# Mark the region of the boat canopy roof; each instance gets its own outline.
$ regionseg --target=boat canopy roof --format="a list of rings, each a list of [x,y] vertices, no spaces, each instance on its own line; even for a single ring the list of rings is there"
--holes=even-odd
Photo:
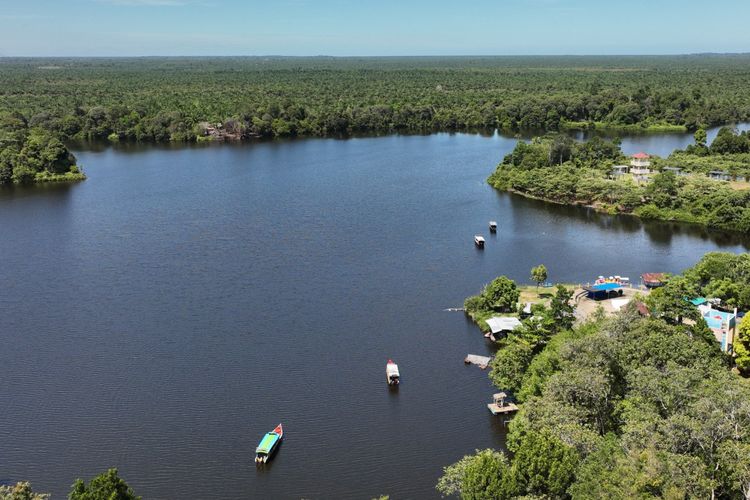
[[[268,432],[263,438],[256,449],[256,453],[263,453],[268,454],[279,439],[279,435],[272,432]]]
[[[601,284],[596,284],[591,287],[593,290],[600,291],[608,291],[615,290],[623,287],[622,286],[622,285],[618,283],[599,283]]]
[[[400,376],[398,368],[396,364],[394,363],[388,363],[386,369],[387,367],[387,375],[390,377],[398,377]]]

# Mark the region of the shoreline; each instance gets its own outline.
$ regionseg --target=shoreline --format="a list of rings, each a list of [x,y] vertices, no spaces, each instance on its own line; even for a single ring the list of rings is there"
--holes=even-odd
[[[562,202],[533,195],[510,188],[506,189],[501,189],[493,185],[488,178],[487,182],[495,190],[524,198],[561,206],[583,208],[591,209],[600,214],[614,216],[625,216],[634,218],[642,222],[654,222],[686,224],[704,229],[707,231],[721,233],[729,233],[736,236],[750,236],[746,233],[736,229],[715,227],[699,221],[675,218],[651,218],[643,217],[634,212],[627,212],[618,210],[616,206],[611,205],[599,206],[585,203],[577,200],[571,203]]]
[[[595,121],[595,127],[591,128],[588,122],[561,122],[558,129],[523,129],[505,128],[496,126],[492,127],[438,128],[430,127],[412,129],[366,130],[353,131],[346,133],[315,134],[231,136],[227,135],[207,136],[196,136],[190,139],[146,141],[125,137],[115,139],[103,138],[71,138],[65,141],[67,145],[82,146],[150,145],[159,146],[175,145],[200,146],[220,144],[247,144],[283,141],[314,139],[333,139],[340,140],[400,136],[426,136],[438,134],[469,134],[490,137],[497,134],[513,139],[528,139],[554,132],[598,132],[615,136],[626,134],[646,136],[664,134],[686,134],[692,131],[683,125],[659,124],[644,125],[640,124],[621,125]],[[707,126],[711,129],[724,126],[731,126],[733,122]]]

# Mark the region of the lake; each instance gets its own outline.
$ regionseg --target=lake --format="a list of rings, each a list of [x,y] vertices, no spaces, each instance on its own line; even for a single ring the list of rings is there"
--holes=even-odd
[[[637,277],[647,271],[680,272],[709,251],[745,252],[748,244],[732,236],[674,224],[644,224],[633,218],[605,216],[583,208],[555,206],[494,191],[484,182],[500,159],[512,149],[516,140],[499,135],[439,134],[341,140],[327,139],[179,148],[126,146],[75,151],[90,178],[81,184],[0,190],[1,257],[0,320],[0,482],[30,480],[36,489],[64,499],[75,477],[89,478],[113,466],[143,498],[370,498],[384,493],[396,498],[433,498],[442,467],[479,448],[504,446],[505,426],[486,411],[493,389],[484,370],[462,364],[466,353],[487,354],[493,350],[462,313],[446,312],[499,274],[527,282],[530,267],[544,262],[553,281],[584,282],[604,274]],[[283,421],[286,437],[275,459],[260,471],[253,465],[254,449],[262,435]],[[395,392],[385,385],[385,362],[390,357],[399,364],[403,382]],[[478,251],[472,243],[475,232],[487,235],[486,250]],[[499,221],[497,235],[488,235],[487,221]]]

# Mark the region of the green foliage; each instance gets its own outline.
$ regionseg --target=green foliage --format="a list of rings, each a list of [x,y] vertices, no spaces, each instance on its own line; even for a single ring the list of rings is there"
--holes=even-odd
[[[73,484],[72,489],[68,496],[69,500],[139,500],[142,498],[135,495],[132,489],[118,475],[117,469],[109,469],[108,471],[101,474],[92,479],[87,486],[83,480],[79,479]]]
[[[522,407],[510,425],[507,445],[514,455],[502,472],[502,481],[495,480],[490,497],[579,498],[746,498],[750,490],[750,384],[728,370],[728,364],[716,341],[703,322],[682,322],[693,315],[696,308],[685,299],[703,290],[724,290],[737,300],[738,287],[727,286],[727,278],[743,283],[750,278],[749,255],[710,253],[682,276],[675,276],[648,298],[653,316],[644,319],[630,306],[611,318],[594,321],[551,337],[547,343],[529,344],[527,335],[514,334],[495,358],[490,375],[493,382],[512,388]],[[740,324],[736,346],[747,342],[750,319]]]
[[[0,115],[0,140],[0,184],[13,182],[18,183],[27,183],[48,180],[76,180],[84,177],[75,164],[76,160],[63,143],[51,133],[40,128],[29,128],[24,118],[12,113]]]
[[[515,282],[504,276],[500,276],[487,285],[484,289],[482,293],[487,305],[492,309],[499,312],[513,312],[520,296],[520,292]]]
[[[613,434],[608,434],[600,448],[590,454],[577,470],[576,481],[569,491],[574,499],[600,499],[605,498],[617,500],[658,497],[671,498],[706,498],[710,496],[710,483],[702,477],[701,465],[696,459],[647,448],[641,451],[626,452]]]
[[[531,280],[537,284],[537,288],[541,284],[547,280],[548,276],[547,268],[543,264],[539,264],[541,265],[531,268]]]
[[[750,179],[750,152],[720,154],[714,150],[698,151],[694,147],[686,152],[675,152],[666,160],[654,159],[654,168],[679,165],[688,175],[678,177],[672,171],[663,171],[656,174],[649,183],[636,184],[629,175],[612,178],[610,170],[612,163],[624,161],[617,144],[601,140],[572,145],[569,160],[562,163],[552,162],[553,149],[560,140],[556,135],[550,135],[535,139],[529,144],[519,142],[513,152],[507,155],[488,180],[493,187],[557,203],[587,205],[611,213],[631,213],[645,219],[676,221],[700,224],[713,228],[750,233],[750,189],[735,189],[727,182],[709,179],[707,175],[710,171],[718,169],[727,171],[730,176]],[[722,137],[733,137],[738,141],[750,141],[748,134],[736,134],[727,128]]]
[[[561,285],[557,285],[555,294],[550,303],[549,316],[556,326],[557,331],[571,329],[575,319],[573,306],[570,302],[574,293]]]
[[[737,335],[734,341],[735,362],[737,367],[743,375],[748,376],[750,375],[750,315],[746,315],[742,319],[737,329]]]
[[[737,307],[742,310],[750,310],[750,255],[713,252],[707,254],[692,268],[685,272],[685,277],[697,290],[700,295],[710,298],[720,298],[723,304],[732,307]]]
[[[516,451],[512,464],[512,476],[514,484],[514,489],[532,495],[547,495],[558,498],[564,497],[568,488],[575,478],[575,472],[579,459],[577,452],[571,447],[566,445],[548,431],[541,432],[531,432],[523,436],[521,443]]]
[[[706,55],[685,57],[658,56],[640,57],[556,57],[268,58],[264,57],[109,59],[17,59],[5,61],[0,76],[3,109],[21,111],[33,126],[45,129],[63,139],[108,139],[147,141],[175,141],[196,140],[196,126],[211,124],[230,137],[333,136],[337,134],[507,129],[512,130],[557,130],[572,124],[627,130],[681,130],[746,120],[750,117],[746,67],[749,59],[747,55],[721,56]],[[564,161],[566,145],[548,158],[553,161]]]
[[[51,495],[39,493],[34,492],[29,482],[20,482],[13,485],[0,485],[0,500],[48,500]]]
[[[548,344],[527,365],[525,372],[521,373],[522,382],[520,390],[515,394],[517,401],[522,402],[533,396],[540,396],[549,377],[559,370],[562,362],[561,353],[561,348],[573,340],[591,334],[595,329],[595,325],[589,323],[574,330],[566,330],[552,337]],[[490,375],[492,380],[492,371]]]
[[[689,300],[698,295],[698,287],[688,279],[680,277],[671,277],[664,286],[656,289],[646,299],[646,303],[654,316],[663,318],[669,323],[674,324],[678,324],[682,323],[684,318],[688,318],[696,321],[698,318],[698,312],[696,308]]]
[[[750,152],[750,137],[746,132],[738,133],[730,127],[722,127],[719,131],[717,136],[709,147],[712,154],[731,154],[746,153]]]
[[[476,454],[464,457],[456,463],[445,468],[442,476],[438,482],[436,488],[443,495],[456,495],[465,500],[499,500],[513,497],[513,489],[510,483],[510,472],[505,454],[489,449],[481,451],[477,450]]]
[[[509,342],[507,346],[499,350],[495,357],[491,360],[489,376],[495,386],[501,389],[514,393],[519,390],[526,370],[534,355],[534,346],[521,339],[514,335]]]

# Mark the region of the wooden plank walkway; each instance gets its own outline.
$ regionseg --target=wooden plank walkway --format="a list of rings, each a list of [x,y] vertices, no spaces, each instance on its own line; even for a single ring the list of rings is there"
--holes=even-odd
[[[502,407],[495,403],[491,403],[487,405],[490,412],[494,415],[504,414],[516,412],[519,408],[515,404],[511,403],[505,403]]]

